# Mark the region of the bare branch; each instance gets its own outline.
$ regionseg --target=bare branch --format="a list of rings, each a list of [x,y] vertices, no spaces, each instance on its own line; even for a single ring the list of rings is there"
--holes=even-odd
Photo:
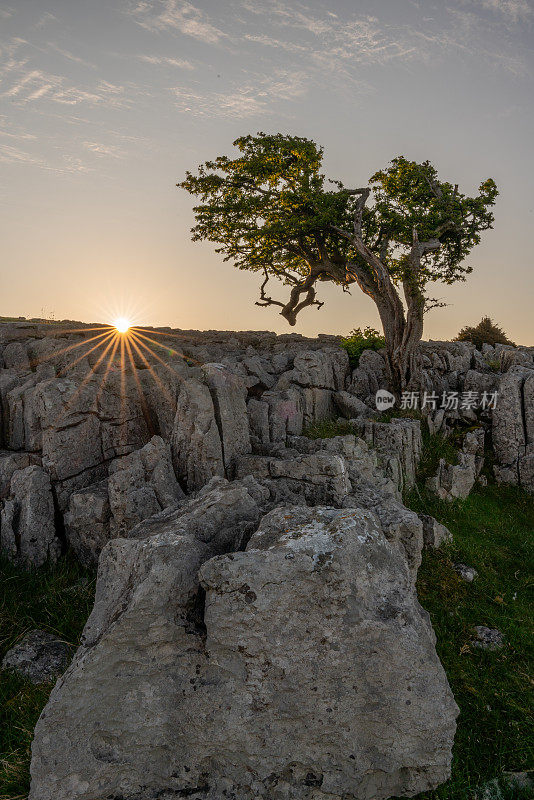
[[[265,278],[260,287],[260,300],[255,303],[256,305],[261,306],[277,305],[284,308],[284,303],[273,299],[265,294],[265,288],[270,278],[267,269],[264,269]]]
[[[300,282],[296,282],[290,293],[290,300],[286,303],[276,300],[265,294],[265,287],[271,276],[265,268],[265,278],[260,287],[260,300],[256,301],[256,305],[264,307],[272,305],[278,306],[282,308],[280,314],[285,317],[291,326],[295,326],[298,313],[307,306],[316,305],[319,309],[325,304],[316,299],[316,291],[314,285],[320,274],[317,270],[313,271]],[[304,300],[300,300],[301,294],[305,294]]]

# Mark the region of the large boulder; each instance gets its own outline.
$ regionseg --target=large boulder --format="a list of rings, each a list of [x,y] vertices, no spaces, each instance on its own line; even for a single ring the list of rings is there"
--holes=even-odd
[[[427,616],[419,606],[407,567],[398,550],[388,542],[375,515],[367,511],[285,507],[268,514],[244,551],[210,558],[214,550],[177,526],[142,540],[113,540],[101,555],[95,605],[73,663],[55,687],[37,725],[32,750],[30,800],[97,800],[104,797],[131,799],[185,797],[201,800],[273,800],[378,800],[432,789],[449,776],[457,709],[434,647],[434,636]]]

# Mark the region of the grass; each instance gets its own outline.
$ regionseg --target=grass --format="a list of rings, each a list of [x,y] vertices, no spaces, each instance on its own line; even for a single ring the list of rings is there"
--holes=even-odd
[[[482,796],[479,788],[508,771],[532,770],[534,766],[534,730],[532,712],[534,697],[534,682],[531,670],[534,646],[534,627],[532,621],[532,560],[534,545],[534,499],[516,487],[489,485],[474,490],[466,500],[449,503],[415,490],[406,500],[413,510],[431,514],[453,532],[453,543],[437,551],[426,551],[418,578],[418,591],[421,604],[429,611],[437,638],[437,650],[457,702],[461,710],[454,747],[453,772],[451,780],[435,791],[421,795],[419,799],[464,800]],[[505,635],[506,645],[501,651],[489,652],[473,647],[471,641],[475,624],[496,628]],[[477,569],[478,576],[472,584],[465,583],[452,568],[459,561]],[[531,792],[512,789],[501,783],[501,794],[504,799],[532,796]]]
[[[330,419],[316,422],[309,425],[304,429],[302,435],[312,439],[332,438],[336,436],[340,436],[350,434],[354,435],[358,433],[349,421],[339,421]]]
[[[94,592],[94,574],[81,567],[70,557],[64,559],[56,566],[38,570],[27,571],[16,567],[0,556],[0,661],[9,649],[30,630],[38,628],[52,633],[72,645],[76,645],[93,604]],[[35,724],[48,698],[53,684],[34,685],[8,672],[0,672],[0,800],[21,800],[28,795],[30,747]]]

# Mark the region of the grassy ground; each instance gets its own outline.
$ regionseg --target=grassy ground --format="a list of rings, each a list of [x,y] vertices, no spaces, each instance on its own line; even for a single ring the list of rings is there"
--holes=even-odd
[[[480,787],[506,772],[532,770],[534,766],[534,730],[532,713],[534,697],[532,669],[534,644],[532,608],[534,529],[534,499],[515,487],[490,486],[473,490],[467,500],[448,503],[416,491],[406,501],[412,509],[433,515],[450,529],[454,538],[453,543],[437,551],[425,553],[418,579],[418,591],[421,604],[429,611],[437,637],[437,649],[457,702],[461,710],[455,742],[452,778],[446,785],[423,797],[444,800],[468,800],[483,796]],[[489,652],[474,647],[471,642],[475,624],[499,629],[506,636],[506,645],[501,651]],[[479,575],[472,584],[465,583],[454,571],[453,564],[460,562],[474,567]],[[533,796],[501,786],[501,795],[506,798]],[[496,790],[489,797],[500,797]]]
[[[53,633],[68,643],[76,645],[93,603],[94,589],[94,575],[67,558],[54,568],[28,572],[16,568],[4,559],[0,557],[0,659],[28,631],[37,628]],[[3,671],[0,675],[0,800],[21,800],[28,795],[30,746],[35,724],[48,698],[52,684],[35,685]]]

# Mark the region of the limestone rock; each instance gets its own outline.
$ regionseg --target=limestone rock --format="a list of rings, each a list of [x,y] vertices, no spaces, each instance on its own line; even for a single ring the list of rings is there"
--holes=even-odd
[[[369,511],[285,507],[268,514],[244,551],[206,560],[208,546],[185,533],[162,532],[139,541],[116,539],[106,545],[100,560],[95,607],[85,629],[82,644],[70,668],[57,683],[36,728],[32,751],[30,800],[86,800],[114,796],[133,798],[177,796],[217,800],[225,796],[255,800],[316,800],[377,800],[431,789],[449,776],[457,709],[435,650],[429,618],[420,608],[403,558],[384,536],[377,518]],[[203,616],[197,571],[206,596]]]
[[[70,497],[68,510],[64,517],[67,540],[81,563],[86,566],[94,566],[98,561],[98,556],[110,537],[110,526],[111,512],[109,500],[107,481],[105,480],[99,483],[72,493]]]
[[[111,535],[115,537],[124,535],[138,523],[168,507],[184,497],[184,493],[177,481],[172,467],[170,450],[161,437],[154,436],[144,447],[122,458],[117,459],[112,462],[109,469],[108,488],[111,517]]]
[[[270,493],[271,504],[298,503],[314,505],[321,504],[340,505],[346,495],[350,493],[351,486],[344,460],[339,455],[322,451],[308,455],[292,455],[288,453],[286,458],[280,458],[264,456],[245,456],[238,461],[237,476],[242,478],[252,474]]]
[[[496,629],[492,629],[486,626],[475,626],[476,638],[473,642],[473,646],[492,651],[502,649],[505,643],[504,635]]]
[[[219,364],[212,363],[203,365],[203,372],[212,397],[216,421],[219,431],[226,477],[233,478],[236,460],[242,455],[251,452],[251,448],[246,403],[247,392],[243,380]]]
[[[495,474],[498,481],[520,484],[530,492],[534,492],[534,370],[520,366],[513,366],[501,378],[498,389],[498,399],[496,407],[492,413],[492,441],[497,463],[495,467]]]
[[[12,473],[9,498],[4,501],[0,516],[0,545],[12,561],[28,566],[42,566],[46,561],[56,562],[61,552],[61,545],[55,531],[55,511],[50,478],[42,468],[36,465],[32,465]]]
[[[333,400],[336,407],[340,414],[347,419],[352,419],[358,417],[371,417],[376,414],[376,410],[372,409],[356,396],[345,391],[338,391],[333,396]]]
[[[14,472],[28,467],[32,463],[32,456],[28,453],[24,452],[0,451],[0,501],[8,497],[10,493],[11,481]]]
[[[260,507],[267,502],[270,493],[249,475],[246,479],[229,482],[225,478],[215,477],[195,495],[186,499],[177,507],[172,507],[135,526],[128,534],[129,538],[141,539],[167,531],[184,531],[219,552],[240,548],[245,540],[257,526],[260,518]]]
[[[452,566],[454,570],[465,582],[471,583],[478,575],[477,571],[472,567],[470,567],[462,563],[457,563]]]
[[[35,684],[52,681],[64,672],[69,662],[71,653],[69,645],[59,639],[55,636],[42,630],[33,630],[24,636],[22,640],[6,653],[2,661],[2,669],[13,671]]]
[[[474,455],[467,454],[460,452],[458,459],[458,464],[453,465],[448,463],[442,458],[439,462],[438,468],[436,474],[432,477],[426,480],[426,485],[427,489],[435,494],[441,499],[451,501],[455,499],[465,499],[469,494],[473,487],[477,476],[476,467],[476,460]]]
[[[421,454],[422,446],[421,428],[419,420],[411,420],[403,418],[395,418],[388,423],[359,419],[354,420],[354,426],[361,437],[376,450],[387,475],[395,482],[400,492],[406,488],[410,488],[415,484],[417,468]]]
[[[448,543],[452,541],[452,535],[448,528],[440,523],[432,516],[425,514],[418,514],[419,517],[423,523],[423,534],[425,547],[433,549],[439,548],[444,543]]]
[[[72,494],[70,498],[68,512],[65,516],[66,535],[69,543],[82,563],[89,566],[96,564],[103,546],[109,539],[127,535],[130,530],[142,521],[175,504],[185,496],[176,480],[171,462],[170,448],[161,437],[154,436],[143,448],[112,462],[109,467],[109,478]]]
[[[215,412],[211,394],[207,385],[191,377],[183,383],[178,399],[171,446],[174,468],[177,476],[184,482],[189,492],[199,489],[215,476],[224,477],[224,465],[222,445],[215,417]]]

